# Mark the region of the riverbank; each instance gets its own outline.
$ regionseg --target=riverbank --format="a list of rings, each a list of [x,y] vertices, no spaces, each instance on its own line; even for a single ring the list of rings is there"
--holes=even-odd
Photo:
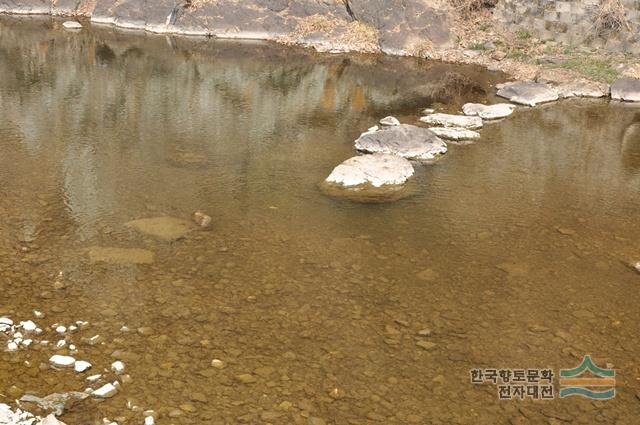
[[[515,79],[539,81],[560,84],[578,80],[610,83],[620,76],[640,77],[640,66],[636,58],[628,54],[628,48],[608,41],[619,34],[604,34],[598,39],[576,45],[563,39],[559,33],[538,34],[515,23],[505,11],[516,2],[481,2],[481,6],[463,11],[457,1],[405,1],[383,0],[372,2],[353,0],[246,1],[241,3],[234,0],[161,0],[150,6],[139,0],[121,3],[114,0],[85,0],[77,1],[28,0],[24,1],[0,0],[0,13],[27,15],[42,14],[87,19],[91,24],[108,25],[129,30],[142,30],[154,33],[228,39],[266,40],[288,45],[297,45],[323,52],[339,53],[346,52],[379,53],[439,60],[447,62],[481,65],[491,70],[502,71]],[[556,9],[561,10],[565,6],[557,4]],[[559,18],[566,20],[561,11]]]

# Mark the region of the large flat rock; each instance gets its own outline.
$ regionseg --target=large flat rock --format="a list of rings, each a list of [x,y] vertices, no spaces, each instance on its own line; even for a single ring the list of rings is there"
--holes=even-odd
[[[147,218],[135,220],[128,222],[125,225],[141,232],[158,238],[163,240],[170,241],[176,240],[181,238],[194,229],[194,225],[188,221],[173,217],[164,216],[162,217]]]
[[[463,141],[472,141],[480,139],[480,133],[475,131],[464,128],[454,127],[433,127],[428,129],[435,133],[435,134],[444,139],[458,142]]]
[[[400,185],[405,183],[414,173],[414,169],[410,162],[406,159],[396,155],[386,154],[369,154],[350,158],[337,166],[327,178],[325,182],[335,184],[346,187],[350,187],[366,185],[370,185],[374,187],[380,187],[386,185]]]
[[[499,104],[487,105],[476,103],[468,103],[463,106],[463,114],[470,116],[477,116],[482,119],[489,120],[504,118],[512,114],[516,106],[512,104],[501,103]]]
[[[616,80],[611,86],[610,91],[612,99],[633,102],[640,102],[640,79],[626,77]]]
[[[539,104],[555,101],[559,99],[559,95],[557,91],[545,84],[529,81],[519,81],[511,83],[507,83],[500,86],[497,95],[519,104],[530,106],[535,106]]]
[[[403,124],[398,126],[385,127],[376,131],[364,132],[355,142],[355,147],[358,151],[370,153],[381,153],[397,155],[407,159],[424,160],[433,160],[438,158],[447,152],[447,146],[438,136],[428,129],[407,124]]]
[[[457,115],[438,113],[428,115],[420,118],[421,121],[430,125],[434,126],[451,127],[471,129],[479,129],[483,127],[483,123],[481,118],[476,116]]]

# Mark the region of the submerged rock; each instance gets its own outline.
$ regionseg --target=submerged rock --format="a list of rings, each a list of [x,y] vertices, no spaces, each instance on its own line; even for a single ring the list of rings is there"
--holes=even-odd
[[[89,250],[89,258],[92,263],[101,262],[120,264],[150,264],[154,262],[154,256],[152,252],[144,249],[130,248],[106,247],[91,247]]]
[[[81,24],[79,22],[75,21],[66,21],[63,23],[63,27],[67,29],[81,29],[83,28]]]
[[[612,99],[617,100],[627,101],[634,102],[640,102],[640,79],[632,78],[628,77],[624,77],[617,80],[611,85],[610,91]]]
[[[110,398],[117,394],[118,390],[117,390],[116,386],[110,383],[108,383],[97,389],[92,393],[94,397],[103,398]]]
[[[380,124],[384,126],[397,126],[401,124],[399,120],[396,118],[392,116],[388,116],[384,118],[383,117],[380,121]]]
[[[463,106],[463,114],[470,116],[478,116],[483,119],[489,120],[503,118],[511,115],[516,107],[515,105],[503,103],[491,105],[486,105],[475,103],[468,103]]]
[[[200,226],[201,227],[208,227],[211,225],[212,219],[210,216],[200,211],[198,211],[194,213],[194,222]]]
[[[482,118],[475,116],[455,115],[439,113],[428,115],[420,118],[420,121],[434,126],[453,127],[471,129],[478,129],[483,127]]]
[[[193,230],[192,224],[188,221],[172,217],[164,216],[166,217],[159,217],[134,220],[126,223],[125,225],[135,229],[143,233],[151,235],[163,240],[172,241],[182,238],[189,232]]]
[[[402,124],[398,126],[386,127],[374,132],[364,132],[355,142],[355,148],[360,151],[370,153],[384,153],[397,155],[408,159],[425,160],[432,160],[444,155],[447,151],[446,144],[431,131],[427,129],[407,124]]]
[[[76,361],[73,357],[69,356],[59,355],[53,355],[49,360],[52,365],[58,367],[70,367],[74,365]]]
[[[538,104],[555,101],[559,99],[558,92],[554,89],[545,84],[529,81],[518,81],[501,85],[500,85],[497,94],[499,96],[508,99],[512,102],[529,106],[535,106]]]
[[[435,134],[444,139],[455,141],[464,141],[477,140],[480,138],[480,134],[475,131],[463,128],[457,127],[433,127],[428,129],[435,133]]]
[[[390,154],[374,154],[352,157],[336,167],[331,174],[327,177],[326,182],[340,185],[346,187],[365,185],[369,184],[375,187],[380,187],[386,185],[400,185],[405,183],[414,173],[414,168],[408,160],[399,156]]]
[[[20,398],[20,402],[27,403],[33,403],[37,405],[37,407],[49,413],[52,413],[58,416],[62,415],[66,409],[70,408],[74,404],[87,398],[89,394],[82,392],[77,392],[73,391],[71,392],[50,394],[43,398],[29,394],[24,395]]]

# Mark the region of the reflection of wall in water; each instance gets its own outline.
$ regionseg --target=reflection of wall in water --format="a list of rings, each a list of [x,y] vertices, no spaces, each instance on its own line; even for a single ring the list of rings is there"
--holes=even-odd
[[[627,17],[632,25],[632,30],[620,37],[611,36],[607,39],[594,37],[594,19],[602,0],[578,0],[566,1],[544,0],[501,0],[495,10],[495,16],[506,23],[533,30],[541,39],[556,40],[569,45],[581,46],[586,44],[596,47],[604,47],[613,51],[622,51],[640,53],[640,48],[637,44],[638,40],[638,28],[640,24],[640,0],[619,0],[626,9]]]

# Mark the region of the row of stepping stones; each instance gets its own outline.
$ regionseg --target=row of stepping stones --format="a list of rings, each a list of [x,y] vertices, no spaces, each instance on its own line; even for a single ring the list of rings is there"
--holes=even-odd
[[[435,161],[447,152],[447,145],[442,139],[459,144],[465,144],[481,138],[477,130],[483,127],[483,120],[497,120],[511,115],[517,106],[511,103],[502,103],[491,105],[468,103],[463,106],[462,111],[464,115],[437,113],[430,109],[424,110],[425,115],[419,119],[429,128],[400,123],[395,117],[386,117],[380,120],[380,126],[371,127],[355,141],[355,150],[369,155],[363,155],[352,157],[336,167],[326,179],[325,184],[346,189],[360,191],[375,188],[404,185],[415,172],[411,161],[426,163]],[[578,82],[570,83],[555,87],[542,83],[527,81],[519,81],[498,85],[497,95],[517,104],[533,107],[540,104],[556,101],[561,98],[576,97],[605,97],[607,93],[602,85]],[[640,79],[623,78],[613,83],[609,90],[612,100],[640,101]]]

